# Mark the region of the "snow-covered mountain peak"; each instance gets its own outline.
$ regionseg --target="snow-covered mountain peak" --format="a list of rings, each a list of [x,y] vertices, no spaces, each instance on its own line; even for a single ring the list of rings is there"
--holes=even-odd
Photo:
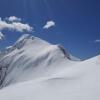
[[[29,45],[34,46],[35,44],[39,45],[41,44],[42,46],[43,44],[46,45],[50,44],[45,41],[37,37],[35,37],[29,34],[25,34],[21,36],[14,45],[14,47],[18,48],[19,49],[23,47],[24,46],[28,46]]]
[[[61,55],[66,58],[70,60],[74,60],[72,59],[71,58],[71,57],[68,51],[65,50],[63,46],[59,45],[53,45],[37,37],[35,37],[29,34],[25,34],[21,36],[14,45],[6,48],[6,51],[10,51],[16,49],[20,49],[18,50],[23,49],[25,50],[23,51],[28,51],[30,53],[31,52],[30,56],[31,55],[33,54],[33,55],[38,52],[39,53],[46,51],[48,49],[49,54],[50,52],[57,53],[56,55],[61,56]]]
[[[25,34],[21,36],[13,46],[7,47],[3,53],[1,51],[0,62],[0,72],[1,76],[0,83],[2,87],[6,86],[6,85],[14,83],[21,82],[34,79],[38,77],[43,77],[41,76],[49,75],[53,73],[57,70],[58,70],[62,69],[58,66],[62,63],[70,64],[72,63],[76,63],[77,62],[73,62],[71,58],[69,53],[60,45],[53,45],[37,37],[32,36],[28,34]],[[53,66],[56,65],[55,67]],[[70,61],[71,63],[69,63]],[[16,72],[17,70],[17,74]]]
[[[1,88],[5,88],[3,89],[0,90],[0,98],[3,100],[34,100],[32,99],[39,100],[66,100],[66,98],[69,100],[81,100],[82,98],[85,100],[95,100],[94,98],[99,97],[97,100],[100,100],[99,91],[100,89],[100,82],[99,78],[100,74],[100,55],[84,61],[80,61],[75,57],[74,57],[60,45],[53,45],[39,38],[31,36],[31,35],[26,34],[19,38],[17,42],[12,46],[7,47],[4,51],[0,53],[0,88]],[[17,99],[14,97],[18,97]],[[8,87],[6,88],[3,87]]]
[[[16,43],[19,42],[24,41],[22,40],[27,39],[31,38],[31,35],[29,34],[23,34],[17,41]],[[33,37],[33,36],[32,35],[32,37]]]
[[[3,50],[0,54],[0,56],[3,56],[15,51],[16,50],[19,52],[24,51],[22,50],[27,51],[28,55],[29,53],[31,57],[33,53],[33,55],[35,54],[39,55],[37,54],[43,52],[48,49],[49,51],[48,50],[49,54],[51,52],[55,52],[58,56],[63,55],[64,57],[70,59],[68,60],[73,60],[73,59],[70,55],[68,51],[65,50],[63,46],[59,45],[53,45],[37,37],[35,37],[29,34],[25,34],[23,35],[16,41],[14,45],[6,47],[5,50]],[[57,53],[58,52],[60,53]]]

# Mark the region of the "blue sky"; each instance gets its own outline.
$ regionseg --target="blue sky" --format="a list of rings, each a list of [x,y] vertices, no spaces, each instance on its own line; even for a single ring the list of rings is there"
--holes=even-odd
[[[86,59],[97,55],[100,54],[100,41],[96,41],[99,40],[100,40],[100,1],[98,0],[1,0],[0,3],[0,16],[2,19],[2,20],[7,17],[14,16],[21,18],[23,23],[28,23],[31,27],[35,28],[33,30],[33,32],[29,32],[29,34],[33,34],[33,35],[41,38],[51,43],[55,44],[59,44],[63,45],[66,49],[67,50],[75,56],[79,57],[83,59]],[[0,42],[0,48],[3,48],[14,43],[24,32],[13,31],[9,30],[2,30],[2,32],[5,36],[5,40]],[[56,25],[47,29],[43,29],[43,27],[46,23],[48,21],[54,21]]]

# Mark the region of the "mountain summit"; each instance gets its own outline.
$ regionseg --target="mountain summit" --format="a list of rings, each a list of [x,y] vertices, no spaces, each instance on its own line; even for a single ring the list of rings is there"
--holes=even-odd
[[[99,96],[100,86],[100,82],[99,78],[100,74],[100,56],[97,56],[87,60],[83,61],[78,60],[69,53],[60,45],[53,45],[39,38],[31,36],[31,35],[26,34],[17,40],[17,41],[13,46],[7,47],[4,51],[0,53],[0,88],[1,86],[0,93],[0,99],[5,100],[56,100],[100,100],[100,94]]]
[[[21,82],[29,80],[36,79],[38,77],[42,77],[48,75],[48,76],[54,73],[55,73],[56,70],[60,70],[61,68],[58,66],[62,63],[66,63],[65,62],[68,64],[69,62],[74,63],[76,63],[71,57],[69,53],[67,52],[66,51],[62,46],[58,45],[53,45],[39,38],[32,36],[28,34],[25,34],[21,36],[13,46],[7,47],[2,53],[1,51],[0,62],[0,86],[3,87],[9,85],[13,83]]]

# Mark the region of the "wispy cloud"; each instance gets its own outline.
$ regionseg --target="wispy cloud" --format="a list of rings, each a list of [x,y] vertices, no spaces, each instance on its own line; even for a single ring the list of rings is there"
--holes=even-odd
[[[93,42],[97,43],[100,43],[100,39],[98,39]]]
[[[55,22],[53,21],[47,21],[46,25],[44,25],[43,29],[48,29],[55,26]]]
[[[4,39],[4,36],[2,32],[0,32],[0,41]]]
[[[23,23],[21,22],[21,18],[18,18],[14,16],[10,16],[12,17],[6,18],[6,20],[2,20],[2,18],[0,18],[0,31],[4,30],[5,29],[12,30],[12,31],[25,32],[23,31],[31,32],[33,30],[33,26],[32,28],[29,24]],[[11,22],[8,22],[9,21]]]

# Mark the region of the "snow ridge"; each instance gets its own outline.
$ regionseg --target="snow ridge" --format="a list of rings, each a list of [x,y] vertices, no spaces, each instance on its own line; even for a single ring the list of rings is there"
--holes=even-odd
[[[52,66],[53,66],[57,64],[58,65],[63,62],[65,61],[69,63],[69,62],[73,62],[72,61],[68,52],[66,52],[64,48],[60,45],[53,45],[39,38],[32,36],[28,34],[26,34],[24,35],[18,39],[16,43],[12,46],[8,47],[2,52],[1,53],[2,56],[0,58],[0,86],[3,87],[4,87],[10,84],[28,80],[35,79],[35,78],[47,75],[51,75],[49,74],[54,73],[54,70],[51,69],[53,69]],[[48,66],[47,71],[51,70],[53,71],[51,72],[46,72],[44,68]],[[48,67],[50,66],[52,67]],[[41,74],[38,74],[39,73]]]

